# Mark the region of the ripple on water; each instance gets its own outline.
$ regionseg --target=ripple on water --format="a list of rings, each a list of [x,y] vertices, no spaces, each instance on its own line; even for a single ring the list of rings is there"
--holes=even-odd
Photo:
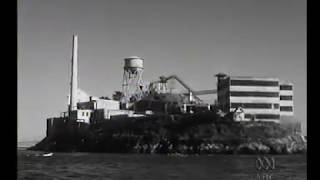
[[[122,179],[126,180],[155,179],[179,179],[183,180],[192,179],[239,179],[248,180],[257,178],[257,171],[255,167],[256,155],[224,155],[176,157],[163,155],[118,154],[88,153],[54,153],[54,156],[48,158],[34,156],[40,152],[24,151],[18,153],[18,179],[97,179]],[[305,155],[280,155],[275,157],[277,169],[273,172],[273,176],[277,179],[287,180],[288,179],[306,179],[306,171],[307,167]]]

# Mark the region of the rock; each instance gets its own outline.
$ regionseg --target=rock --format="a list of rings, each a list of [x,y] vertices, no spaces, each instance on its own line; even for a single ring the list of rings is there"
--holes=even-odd
[[[270,149],[270,153],[281,154],[283,153],[285,148],[285,144],[279,139],[269,138],[271,139],[267,139],[265,143]]]
[[[224,146],[221,144],[212,144],[211,148],[212,146],[212,152],[215,153],[222,153],[224,150]]]
[[[235,153],[252,154],[256,154],[260,153],[264,154],[269,153],[270,149],[269,147],[265,145],[260,142],[248,142],[250,143],[245,143],[241,144],[236,148]]]
[[[288,139],[290,139],[290,142],[288,142],[287,147],[288,152],[291,153],[305,153],[307,150],[307,143],[301,139],[302,138],[296,135],[292,135],[294,136],[289,136]]]
[[[270,148],[267,146],[261,143],[258,143],[257,150],[258,148],[259,153],[266,154],[270,152]]]
[[[256,151],[253,145],[249,143],[245,143],[241,144],[236,148],[235,153],[238,154],[238,153],[243,154],[249,154],[256,153]]]
[[[270,147],[270,151],[273,153],[279,154],[288,153],[286,154],[299,153],[303,153],[307,151],[307,143],[301,139],[302,138],[297,135],[289,135],[289,136],[282,138],[277,139],[273,138],[267,139],[265,143],[266,145]]]

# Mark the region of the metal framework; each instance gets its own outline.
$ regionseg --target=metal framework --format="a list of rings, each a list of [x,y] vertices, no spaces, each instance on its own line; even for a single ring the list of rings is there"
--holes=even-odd
[[[144,86],[142,78],[143,73],[143,69],[141,68],[133,69],[135,70],[128,68],[124,68],[123,79],[122,89],[123,93],[123,97],[121,98],[121,102],[126,104],[130,102],[134,102],[135,101],[140,100],[143,94],[143,88]]]

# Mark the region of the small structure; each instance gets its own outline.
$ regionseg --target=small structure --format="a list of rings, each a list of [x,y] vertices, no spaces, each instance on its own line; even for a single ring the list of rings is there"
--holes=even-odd
[[[234,121],[244,121],[245,119],[245,114],[243,109],[240,105],[239,107],[237,107],[234,111],[233,117]]]

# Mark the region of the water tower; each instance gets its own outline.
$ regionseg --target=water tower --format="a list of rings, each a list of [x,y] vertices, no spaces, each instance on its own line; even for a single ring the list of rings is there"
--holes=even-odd
[[[136,56],[130,56],[132,57],[125,58],[124,61],[125,62],[124,67],[123,81],[122,86],[123,96],[120,102],[126,104],[127,109],[130,102],[134,102],[141,99],[143,91],[143,86],[142,76],[144,68],[143,67],[143,59]]]

